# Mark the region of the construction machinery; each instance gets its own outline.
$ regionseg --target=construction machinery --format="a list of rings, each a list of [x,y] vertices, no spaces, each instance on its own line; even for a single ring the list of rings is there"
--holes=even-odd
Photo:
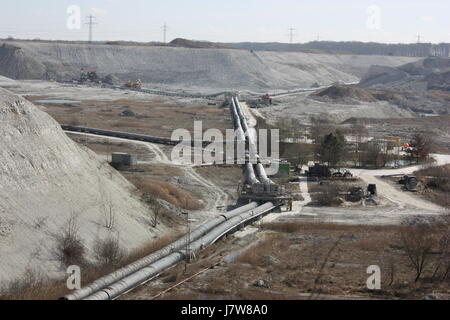
[[[353,178],[353,174],[348,170],[346,169],[342,169],[344,170],[332,170],[332,177],[335,178],[344,178],[348,179]]]
[[[369,184],[367,190],[367,194],[370,196],[368,197],[372,196],[376,196],[378,195],[377,186],[376,184]]]
[[[78,80],[82,83],[89,82],[94,82],[98,83],[100,80],[100,79],[97,74],[97,71],[95,67],[89,67],[85,68],[82,68],[81,71],[80,80]]]
[[[310,166],[308,171],[306,173],[307,177],[326,178],[332,177],[331,176],[331,171],[328,166],[319,164],[320,163],[315,163],[314,166]]]
[[[139,79],[134,82],[134,84],[130,79],[125,85],[125,87],[137,89],[142,89],[142,81]]]
[[[405,190],[410,191],[417,191],[417,187],[419,183],[418,179],[417,178],[413,176],[409,176],[405,175],[402,179],[399,180],[399,184],[401,184],[403,185]]]
[[[272,99],[269,94],[266,94],[261,97],[263,103],[272,104]]]

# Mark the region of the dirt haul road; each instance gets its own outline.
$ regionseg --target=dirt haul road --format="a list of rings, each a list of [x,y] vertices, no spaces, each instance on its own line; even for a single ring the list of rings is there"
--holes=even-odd
[[[113,141],[132,143],[145,146],[154,156],[153,160],[145,163],[164,164],[176,166],[183,170],[186,176],[192,181],[205,188],[210,195],[207,200],[208,205],[206,209],[200,212],[195,212],[196,223],[202,224],[204,218],[209,218],[213,213],[217,211],[219,207],[227,207],[229,200],[228,194],[222,190],[219,186],[204,178],[195,171],[195,166],[191,164],[171,161],[166,154],[158,145],[146,142],[125,139],[113,137],[102,136],[102,138]],[[69,132],[72,134],[98,138],[100,136],[86,133],[79,133]]]
[[[401,208],[413,208],[440,213],[444,212],[444,208],[413,195],[413,194],[399,190],[388,183],[379,178],[382,176],[397,175],[406,175],[414,173],[414,172],[423,168],[423,166],[419,165],[410,167],[398,169],[364,170],[360,169],[352,170],[353,174],[359,177],[368,184],[376,184],[379,195],[384,197],[396,204]],[[450,163],[450,155],[432,154],[436,161],[435,165],[444,165]]]

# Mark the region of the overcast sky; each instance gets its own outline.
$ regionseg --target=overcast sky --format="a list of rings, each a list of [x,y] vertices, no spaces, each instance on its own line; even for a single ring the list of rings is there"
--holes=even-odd
[[[88,27],[84,24],[89,13],[95,15],[98,24],[94,26],[94,40],[163,41],[162,25],[166,22],[168,27],[167,36],[169,40],[179,37],[190,39],[224,42],[252,41],[257,42],[289,42],[289,28],[295,28],[294,42],[306,42],[318,39],[322,40],[345,41],[349,40],[397,43],[408,43],[417,42],[417,35],[421,34],[421,42],[450,42],[450,0],[339,0],[166,0],[32,0],[0,0],[0,39],[5,37],[77,40],[88,40]],[[76,11],[67,9],[74,5],[81,9],[81,29],[76,28]]]

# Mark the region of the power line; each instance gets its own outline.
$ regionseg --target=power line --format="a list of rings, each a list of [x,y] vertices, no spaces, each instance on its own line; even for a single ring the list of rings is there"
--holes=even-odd
[[[295,28],[290,28],[288,29],[289,33],[289,40],[290,42],[288,43],[293,44],[294,36],[294,34],[296,30]]]
[[[163,43],[167,43],[167,34],[168,28],[166,23],[165,22],[162,28],[163,32]]]
[[[97,23],[94,22],[95,16],[91,15],[88,16],[89,22],[85,23],[88,25],[89,25],[89,43],[92,43],[93,37],[93,26],[97,24]]]

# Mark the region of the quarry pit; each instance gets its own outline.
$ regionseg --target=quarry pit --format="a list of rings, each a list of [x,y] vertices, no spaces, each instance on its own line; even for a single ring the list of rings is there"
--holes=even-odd
[[[185,214],[187,210],[192,220],[192,227],[196,227],[236,206],[238,185],[244,182],[240,166],[221,167],[180,165],[171,161],[172,147],[83,134],[64,132],[59,125],[74,125],[170,138],[173,131],[181,128],[192,131],[195,121],[202,121],[204,128],[215,128],[222,132],[233,127],[224,92],[238,92],[244,101],[260,100],[262,94],[273,95],[273,104],[249,111],[251,117],[261,125],[272,126],[283,124],[308,134],[312,118],[325,117],[337,127],[345,129],[356,123],[368,125],[370,137],[398,136],[407,140],[416,129],[431,132],[436,137],[432,153],[450,153],[448,113],[450,106],[446,90],[422,88],[418,97],[406,90],[399,96],[383,99],[373,98],[376,91],[397,88],[375,81],[372,66],[380,65],[393,70],[410,70],[404,65],[417,64],[422,59],[409,57],[320,53],[254,51],[217,48],[208,49],[21,42],[0,42],[0,130],[1,136],[0,255],[9,258],[0,260],[0,282],[12,281],[37,266],[51,279],[63,279],[65,274],[56,252],[62,231],[75,224],[86,252],[86,265],[95,264],[97,241],[113,238],[131,254],[154,242],[164,242],[167,237],[186,232]],[[442,208],[414,195],[400,199],[392,196],[391,191],[377,176],[393,173],[358,170],[354,171],[366,184],[376,182],[380,187],[380,207],[317,207],[309,202],[311,183],[297,182],[302,198],[294,202],[294,212],[273,216],[221,243],[226,249],[216,245],[200,257],[190,272],[194,273],[227,255],[257,243],[261,252],[268,248],[267,239],[275,232],[274,251],[287,244],[295,255],[300,249],[312,252],[322,240],[329,246],[344,233],[355,233],[355,239],[345,240],[345,253],[352,259],[371,260],[361,248],[370,247],[370,253],[380,249],[373,241],[364,242],[360,239],[382,238],[386,234],[393,238],[406,218],[425,219],[439,215]],[[301,283],[313,279],[317,266],[296,265],[312,272],[297,284],[305,293],[299,295],[290,289],[283,291],[282,285],[297,275],[290,272],[283,276],[275,272],[271,279],[260,279],[262,274],[273,269],[285,256],[279,255],[267,263],[243,253],[229,268],[224,264],[203,275],[202,282],[179,289],[167,298],[178,298],[193,294],[205,298],[304,298],[314,289]],[[164,274],[155,286],[123,297],[130,299],[146,299],[183,279],[181,269],[177,268]],[[310,224],[313,233],[304,245],[270,223]],[[368,294],[357,290],[358,284],[352,283],[343,291],[341,271],[334,270],[333,279],[339,284],[322,293],[326,297],[348,295],[355,299]],[[110,85],[77,82],[81,68],[93,64],[101,76],[111,75],[117,83]],[[135,167],[116,170],[108,164],[112,152],[124,152],[136,155],[138,163]],[[144,88],[160,92],[159,94],[127,89],[124,85],[130,79],[141,79]],[[249,286],[222,281],[233,273],[245,272]],[[416,88],[426,80],[408,77],[400,87],[405,90],[406,83]],[[385,296],[408,296],[401,285]],[[225,287],[216,293],[211,287],[211,278]],[[436,159],[444,164],[450,162],[447,155],[437,155]],[[248,263],[258,264],[258,270],[245,270]],[[392,252],[382,252],[385,259],[394,259]],[[233,294],[236,289],[243,290],[241,296]],[[417,297],[424,292],[419,290],[411,296]],[[299,226],[297,232],[310,234]],[[337,95],[325,90],[335,88]],[[355,255],[350,254],[350,248],[356,248]],[[436,120],[444,125],[435,126]]]

